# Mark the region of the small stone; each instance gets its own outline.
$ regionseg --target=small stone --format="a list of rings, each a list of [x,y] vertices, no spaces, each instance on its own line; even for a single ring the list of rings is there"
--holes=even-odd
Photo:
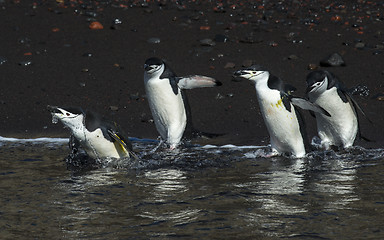
[[[84,68],[80,71],[85,72],[89,72],[89,69],[88,68]]]
[[[94,55],[91,53],[85,53],[81,56],[86,57],[91,57]]]
[[[118,111],[119,109],[119,107],[117,106],[111,106],[108,108],[112,111]]]
[[[381,93],[377,94],[371,98],[379,101],[384,101],[384,93]]]
[[[84,82],[80,82],[79,85],[81,87],[85,87],[86,85],[86,83]]]
[[[293,54],[289,56],[288,55],[288,60],[297,60],[298,58],[299,57]]]
[[[95,12],[90,11],[86,11],[84,15],[90,17],[94,17],[94,19],[97,15],[97,13]]]
[[[255,37],[254,35],[249,35],[245,37],[240,39],[239,41],[242,43],[247,43],[252,44],[256,43],[260,43],[264,40]]]
[[[204,40],[200,40],[200,45],[203,46],[211,46],[211,47],[216,45],[216,43],[211,39],[202,39]]]
[[[104,28],[102,24],[101,23],[97,21],[94,21],[90,23],[89,28],[93,30],[100,30]]]
[[[215,98],[215,99],[219,100],[224,98],[224,96],[222,94],[218,93]]]
[[[364,49],[365,47],[365,43],[361,42],[359,42],[355,44],[355,48],[360,49]]]
[[[326,58],[320,61],[320,65],[324,67],[333,67],[342,66],[346,66],[345,62],[340,54],[336,53],[334,53],[332,54]]]
[[[236,66],[235,63],[231,62],[227,62],[225,66],[223,67],[227,69],[228,68],[234,68]]]
[[[32,64],[32,62],[30,61],[23,61],[19,62],[19,65],[22,66],[28,66]]]
[[[157,44],[161,42],[160,38],[154,37],[150,38],[146,41],[149,43],[153,44]]]
[[[248,59],[246,61],[245,59],[242,63],[242,67],[249,67],[253,65],[253,61]]]
[[[26,37],[22,38],[21,38],[18,40],[19,44],[28,44],[32,41],[28,38]]]
[[[215,42],[220,42],[224,43],[229,41],[229,40],[228,36],[220,34],[217,34],[214,39]]]
[[[5,64],[3,63],[7,62],[7,59],[4,57],[0,56],[0,65]]]
[[[130,100],[139,100],[140,99],[138,91],[137,93],[131,94],[130,95]]]
[[[123,69],[125,68],[121,65],[117,63],[113,64],[113,66],[119,69]]]
[[[122,21],[120,19],[116,18],[115,20],[114,18],[113,24],[115,25],[122,24]]]
[[[318,69],[318,65],[314,64],[312,64],[312,63],[308,65],[307,69],[310,70],[314,70]]]
[[[274,41],[271,41],[269,44],[269,46],[273,47],[277,47],[278,45],[278,43]]]
[[[210,30],[210,26],[200,26],[200,30],[206,31]]]

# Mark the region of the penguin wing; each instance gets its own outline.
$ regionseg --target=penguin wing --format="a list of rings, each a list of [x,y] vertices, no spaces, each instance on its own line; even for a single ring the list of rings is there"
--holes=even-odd
[[[120,144],[123,149],[130,155],[136,158],[137,158],[135,154],[133,152],[132,146],[129,140],[122,135],[115,131],[111,129],[108,129],[108,133],[110,137]]]
[[[213,78],[199,75],[190,75],[192,76],[181,77],[177,78],[177,84],[180,89],[187,89],[202,88],[218,86],[221,86],[222,84],[221,82],[214,79]]]
[[[345,94],[346,98],[351,106],[355,111],[356,117],[357,115],[357,113],[355,109],[358,109],[363,116],[372,124],[373,123],[368,117],[360,106],[356,101],[349,92],[345,91],[342,92]]]
[[[316,104],[312,103],[305,99],[297,97],[292,97],[291,100],[292,104],[296,106],[302,108],[300,109],[309,110],[315,112],[321,113],[329,117],[331,117],[331,115],[324,109]]]

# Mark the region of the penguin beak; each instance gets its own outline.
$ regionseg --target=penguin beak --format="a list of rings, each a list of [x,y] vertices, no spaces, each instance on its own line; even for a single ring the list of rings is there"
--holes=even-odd
[[[244,74],[244,70],[238,70],[234,72],[233,75],[234,77],[238,77]]]
[[[312,86],[308,86],[306,89],[306,93],[308,93],[312,91],[314,87],[313,84]]]
[[[306,92],[307,93],[311,92],[316,88],[321,86],[322,84],[323,86],[323,82],[316,82],[312,84],[307,87]]]
[[[50,111],[52,113],[61,113],[61,111],[57,108],[59,107],[55,106],[48,105],[47,107],[48,111]]]
[[[152,65],[150,65],[144,64],[144,68],[146,72],[147,70],[147,72],[153,70],[155,67]]]
[[[238,70],[233,73],[233,75],[234,79],[238,80],[242,80],[242,79],[246,77],[244,76],[250,73],[246,70],[242,69],[243,70]]]

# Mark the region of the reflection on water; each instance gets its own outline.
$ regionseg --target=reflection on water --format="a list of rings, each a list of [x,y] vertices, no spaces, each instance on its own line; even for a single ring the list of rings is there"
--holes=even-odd
[[[152,185],[153,189],[153,196],[149,197],[155,201],[160,201],[160,202],[164,201],[164,198],[173,194],[176,194],[188,191],[186,177],[183,171],[175,169],[162,169],[144,173],[146,181],[145,184]]]
[[[174,237],[185,239],[197,238],[254,239],[296,238],[301,239],[321,238],[328,239],[380,239],[384,237],[382,223],[384,219],[383,183],[384,175],[384,150],[368,150],[357,147],[346,152],[312,152],[304,159],[268,158],[261,157],[265,147],[246,148],[224,147],[194,147],[183,149],[176,153],[162,152],[148,154],[154,145],[140,142],[134,143],[136,148],[143,152],[142,160],[125,164],[117,163],[76,175],[67,169],[63,161],[68,151],[65,141],[44,142],[16,141],[0,142],[0,178],[1,192],[0,229],[2,238],[7,239],[41,238],[46,239],[77,239],[81,238],[100,239],[145,239],[152,238],[167,239]]]

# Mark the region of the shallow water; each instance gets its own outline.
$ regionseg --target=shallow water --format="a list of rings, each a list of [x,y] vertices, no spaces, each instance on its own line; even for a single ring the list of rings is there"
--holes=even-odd
[[[153,143],[140,141],[134,143],[134,147],[142,152],[143,160],[123,165],[119,161],[98,169],[77,173],[67,170],[63,160],[68,152],[66,141],[61,139],[33,141],[6,141],[0,141],[0,184],[1,194],[0,227],[1,239],[171,239],[271,239],[282,238],[305,239],[384,239],[384,205],[384,149],[367,150],[357,147],[349,151],[336,153],[331,151],[310,153],[306,159],[262,158],[267,147],[237,148],[232,146],[220,147],[190,147],[173,154],[169,152],[150,154]]]

